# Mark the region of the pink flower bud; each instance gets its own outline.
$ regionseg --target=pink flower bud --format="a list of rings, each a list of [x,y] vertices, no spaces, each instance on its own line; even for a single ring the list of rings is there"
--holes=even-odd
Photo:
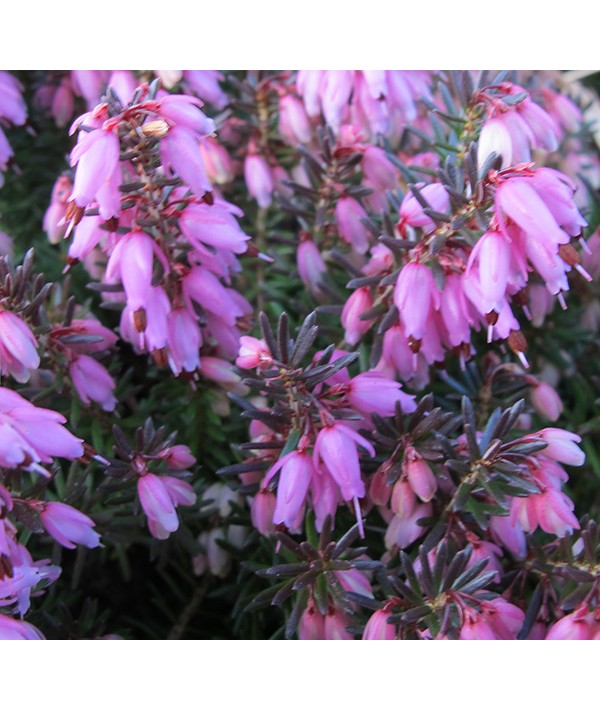
[[[410,518],[415,508],[417,502],[415,492],[408,480],[404,478],[399,478],[393,486],[390,503],[390,507],[394,514],[403,519]]]
[[[275,529],[273,522],[273,518],[276,505],[276,498],[274,494],[270,492],[260,490],[254,497],[251,504],[251,518],[253,526],[264,536],[269,536],[273,534]]]
[[[367,213],[355,199],[350,197],[341,197],[337,202],[335,209],[335,217],[337,226],[340,234],[345,241],[352,246],[355,251],[359,254],[365,254],[369,248],[369,232],[361,220],[369,218]]]
[[[324,427],[319,433],[316,440],[314,450],[315,463],[320,458],[323,462],[324,466],[340,488],[342,497],[347,501],[365,496],[365,486],[362,480],[358,456],[357,445],[359,445],[368,451],[371,456],[375,456],[374,448],[366,439],[346,426],[337,421],[334,425]]]
[[[31,624],[21,620],[14,619],[3,614],[0,614],[0,640],[41,640],[45,639],[42,633]]]
[[[416,408],[414,396],[404,393],[400,384],[387,378],[381,373],[374,371],[369,371],[358,375],[350,380],[347,397],[352,406],[363,414],[376,413],[385,417],[392,417],[396,411],[396,403],[400,403],[401,411],[405,413],[414,412]]]
[[[105,411],[111,412],[115,409],[117,402],[114,392],[116,386],[114,381],[104,366],[88,355],[78,355],[70,362],[69,373],[78,394],[83,403],[89,405],[91,400],[100,404]]]
[[[316,609],[313,603],[309,603],[308,607],[304,611],[300,617],[298,635],[300,640],[325,640],[324,616]]]
[[[312,134],[310,122],[303,104],[300,100],[291,94],[284,94],[279,101],[279,131],[284,140],[291,145],[305,144],[310,142]]]
[[[564,429],[554,428],[546,428],[541,430],[536,434],[544,440],[548,445],[542,452],[543,456],[554,460],[560,462],[574,466],[581,466],[585,461],[585,453],[578,447],[576,443],[581,442],[581,437]]]
[[[364,629],[362,639],[365,640],[395,640],[397,634],[395,625],[388,623],[387,619],[390,615],[390,612],[383,609],[375,611],[368,620]]]
[[[329,611],[324,620],[324,638],[327,640],[350,640],[354,639],[354,634],[348,631],[347,628],[351,623],[347,615],[341,610],[336,608],[332,611]]]
[[[156,455],[165,461],[165,462],[169,468],[181,471],[190,468],[196,463],[196,458],[192,455],[188,446],[184,445],[174,445],[162,450]]]
[[[38,345],[35,337],[26,323],[18,316],[10,311],[0,309],[0,375],[9,374],[18,382],[27,382],[30,377],[30,371],[39,368],[40,360],[37,350]]]
[[[269,348],[264,340],[248,336],[242,336],[240,339],[240,348],[238,357],[235,364],[240,368],[245,369],[255,369],[253,368],[264,369],[270,367],[273,361]]]
[[[573,613],[566,615],[550,627],[545,638],[547,640],[589,640],[593,639],[597,626],[594,622],[593,615],[589,612],[588,605],[584,603],[579,606]]]
[[[424,213],[424,209],[412,193],[408,193],[402,201],[399,212],[401,229],[404,224],[414,227],[419,227],[423,228],[425,232],[432,232],[436,227],[435,222],[428,216]],[[423,197],[431,208],[436,211],[442,213],[448,213],[450,207],[449,196],[447,191],[441,183],[433,183],[428,185],[418,184],[417,187]]]
[[[325,263],[317,246],[312,240],[304,240],[298,245],[297,256],[297,264],[300,277],[313,296],[318,296],[321,292],[320,285],[323,276],[327,271]]]
[[[410,444],[406,449],[403,464],[403,469],[414,492],[424,502],[429,502],[433,497],[437,489],[437,480],[432,470],[417,451]]]
[[[341,317],[341,323],[345,330],[345,341],[352,346],[357,344],[361,338],[369,329],[371,325],[371,321],[367,319],[361,319],[360,316],[364,313],[370,310],[373,306],[373,299],[369,287],[361,287],[352,293],[344,306]]]
[[[369,485],[369,497],[374,504],[381,506],[386,506],[390,498],[392,490],[387,482],[388,474],[384,469],[380,468],[374,474]]]
[[[263,156],[253,153],[249,153],[246,157],[244,164],[244,174],[247,187],[251,195],[257,200],[259,207],[264,208],[269,207],[272,201],[272,195],[274,187],[272,174],[268,164]]]
[[[559,418],[563,410],[563,404],[558,394],[554,388],[548,384],[540,381],[537,381],[530,393],[531,404],[540,416],[554,422]]]
[[[405,326],[405,334],[417,340],[422,339],[431,319],[431,310],[440,308],[440,294],[431,271],[426,265],[414,262],[410,262],[402,268],[397,280],[394,292],[394,303],[400,312],[400,316]]]
[[[394,516],[389,523],[385,536],[385,543],[387,548],[391,549],[396,546],[402,549],[407,547],[421,536],[426,530],[417,523],[420,519],[430,517],[432,512],[431,504],[418,504],[414,509],[409,517]]]
[[[277,488],[277,504],[272,518],[275,524],[284,523],[289,528],[293,528],[297,518],[304,504],[312,478],[315,474],[312,459],[307,453],[298,451],[292,451],[279,459],[266,474],[263,484],[265,486],[277,472],[280,472]]]

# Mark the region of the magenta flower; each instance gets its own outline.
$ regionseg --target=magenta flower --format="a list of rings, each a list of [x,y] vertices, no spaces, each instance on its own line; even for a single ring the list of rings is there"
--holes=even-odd
[[[263,485],[264,487],[276,473],[280,471],[277,489],[277,502],[273,517],[274,524],[284,523],[289,528],[293,528],[297,517],[304,504],[312,479],[315,475],[312,459],[306,452],[292,451],[278,460],[267,473]]]
[[[53,188],[51,198],[51,202],[44,216],[43,223],[43,227],[47,234],[50,242],[54,244],[58,243],[64,236],[66,229],[66,224],[64,220],[66,214],[67,204],[72,192],[72,184],[70,179],[66,176],[60,176],[57,180]]]
[[[412,445],[408,445],[405,451],[403,463],[403,471],[406,475],[411,487],[420,500],[424,502],[429,502],[433,497],[437,489],[437,480],[431,468],[425,461]]]
[[[240,339],[240,347],[239,354],[236,360],[236,364],[239,368],[246,369],[260,369],[269,368],[273,362],[273,357],[265,341],[248,336],[242,336]]]
[[[406,477],[400,477],[395,483],[391,491],[390,503],[390,507],[393,513],[397,515],[400,519],[407,519],[411,517],[417,503],[417,498],[414,488]],[[385,501],[379,502],[375,502],[385,504]]]
[[[218,185],[225,185],[231,182],[235,176],[235,171],[232,159],[226,149],[212,137],[208,137],[200,143],[200,150],[208,177],[211,182]]]
[[[550,627],[545,638],[547,640],[586,640],[597,639],[600,631],[600,624],[595,619],[593,613],[589,611],[588,603],[583,603],[576,608],[574,612],[564,616]]]
[[[210,248],[227,250],[237,254],[244,253],[247,249],[247,241],[251,238],[244,233],[231,213],[222,205],[217,203],[211,206],[192,204],[187,206],[182,212],[179,221],[180,226],[182,231],[191,244],[202,252],[206,251],[205,244]]]
[[[446,277],[440,300],[440,308],[439,312],[444,329],[444,341],[450,348],[457,348],[464,344],[470,344],[470,329],[473,322],[466,296],[464,285],[464,278],[455,273],[450,273]]]
[[[407,413],[414,412],[416,408],[415,397],[404,393],[400,384],[387,378],[382,374],[376,371],[367,371],[356,376],[349,381],[348,399],[352,406],[362,414],[376,413],[385,417],[392,417],[396,411],[396,403],[400,403],[402,412]]]
[[[148,472],[139,477],[137,487],[141,505],[147,517],[149,530],[154,537],[163,540],[168,538],[170,534],[179,528],[179,520],[175,509],[177,505],[191,505],[196,501],[196,496],[191,486],[185,482],[171,477],[161,477]]]
[[[173,126],[160,141],[160,152],[163,165],[178,175],[196,196],[200,197],[212,191],[212,186],[206,174],[206,170],[199,146],[199,140],[195,134],[183,126]]]
[[[158,114],[167,119],[168,123],[175,126],[182,127],[187,130],[190,134],[195,134],[197,138],[202,139],[207,137],[214,133],[215,129],[215,124],[213,119],[207,117],[200,109],[202,102],[196,98],[180,94],[168,94],[160,98],[156,103],[156,109]]]
[[[300,100],[291,94],[285,93],[280,97],[279,104],[279,131],[284,140],[291,145],[305,144],[310,142],[312,135],[311,125],[307,114],[303,104]]]
[[[329,610],[324,619],[324,639],[329,640],[354,640],[354,634],[347,629],[351,624],[350,619],[342,609],[336,607]]]
[[[21,383],[28,381],[31,375],[30,371],[38,368],[40,364],[40,358],[37,350],[38,346],[37,340],[26,323],[18,316],[9,311],[0,308],[0,375],[8,374]]]
[[[69,366],[69,373],[79,396],[84,404],[89,405],[91,401],[99,403],[105,411],[111,412],[115,409],[117,402],[114,392],[116,386],[115,382],[103,365],[88,355],[77,355],[71,362]]]
[[[313,296],[318,297],[321,292],[321,284],[323,277],[327,270],[322,256],[314,241],[307,239],[300,242],[297,252],[297,264],[300,277],[303,282]]]
[[[229,99],[219,85],[219,81],[224,79],[222,74],[214,70],[185,70],[183,73],[183,81],[190,87],[194,93],[202,99],[212,104],[219,110],[223,109],[229,102]]]
[[[338,230],[344,241],[351,245],[353,249],[359,254],[365,254],[369,248],[369,232],[361,220],[369,218],[363,207],[354,198],[348,197],[341,197],[337,202],[335,209],[335,217]]]
[[[274,188],[274,184],[272,172],[267,162],[263,156],[255,153],[249,153],[246,157],[244,164],[244,176],[249,193],[257,200],[259,207],[266,208],[271,204]]]
[[[394,303],[398,309],[405,328],[406,335],[418,341],[424,337],[428,325],[431,321],[431,311],[440,309],[440,293],[430,269],[426,265],[414,262],[410,262],[403,267],[398,277],[394,292]]]
[[[54,326],[52,330],[52,337],[58,339],[66,339],[69,350],[79,354],[98,353],[113,348],[117,341],[117,336],[113,331],[105,327],[98,321],[92,318],[84,319],[73,319],[69,326]],[[83,337],[79,342],[78,337]]]
[[[181,471],[185,470],[191,467],[196,463],[196,458],[192,455],[188,446],[184,445],[174,445],[172,446],[160,451],[156,456],[164,460],[169,468]]]
[[[349,70],[327,70],[323,74],[319,87],[321,98],[321,103],[323,114],[328,124],[337,132],[343,120],[353,88],[354,72]]]
[[[202,345],[202,335],[196,318],[187,308],[173,309],[168,316],[168,338],[169,364],[173,373],[177,375],[184,371],[190,373],[195,372],[200,366],[200,349]]]
[[[399,230],[403,234],[405,224],[414,227],[421,227],[426,233],[431,232],[436,229],[436,224],[429,216],[424,213],[424,209],[412,193],[407,193],[401,204],[399,212],[400,219],[399,224]],[[428,185],[420,184],[416,186],[420,191],[421,195],[432,209],[441,213],[447,214],[450,208],[449,194],[441,183],[433,183]]]
[[[218,317],[225,323],[231,326],[235,325],[236,319],[244,315],[245,311],[236,301],[233,290],[225,287],[213,273],[206,269],[198,266],[191,269],[182,281],[184,295],[188,302],[188,308],[193,314],[192,300],[199,304],[202,308]]]
[[[374,612],[367,622],[362,635],[362,640],[395,640],[397,635],[396,626],[387,622],[390,612],[384,608]]]
[[[549,445],[541,452],[543,457],[574,466],[581,466],[585,461],[585,453],[576,445],[581,441],[581,437],[564,429],[556,428],[545,428],[534,434],[539,437]]]
[[[11,574],[0,577],[0,607],[7,605],[15,605],[17,611],[22,615],[26,613],[30,606],[30,600],[33,589],[40,585],[52,583],[59,577],[61,570],[58,566],[50,565],[48,560],[34,561],[26,548],[20,544],[13,541],[9,555],[11,570]]]
[[[324,427],[319,433],[315,442],[314,453],[315,467],[320,459],[328,472],[340,488],[343,499],[349,501],[365,497],[365,486],[361,476],[358,454],[357,445],[363,447],[372,457],[376,454],[370,442],[347,426],[337,422],[332,425]]]
[[[102,128],[88,132],[80,131],[78,142],[71,152],[71,166],[77,166],[71,199],[78,207],[85,208],[95,199],[103,186],[111,185],[111,194],[106,196],[102,202],[120,203],[120,194],[118,190],[118,181],[115,188],[113,175],[118,175],[120,169],[119,164],[119,138],[114,130]],[[119,211],[115,212],[108,210],[118,217]]]
[[[48,533],[61,545],[70,549],[74,549],[78,543],[89,548],[94,548],[100,545],[100,535],[92,528],[96,525],[93,520],[73,507],[59,502],[39,502],[38,507],[42,524]]]
[[[511,247],[505,236],[498,231],[490,230],[481,237],[470,254],[464,278],[466,281],[475,280],[477,284],[476,298],[471,299],[474,305],[480,313],[484,315],[493,311],[497,313],[501,311],[506,295],[510,275]],[[470,298],[474,292],[467,292]]]
[[[312,477],[311,486],[311,497],[312,505],[315,515],[315,524],[317,531],[321,531],[328,515],[333,521],[339,504],[342,500],[338,485],[323,465],[315,469],[316,474]]]
[[[385,536],[385,543],[387,548],[390,549],[395,546],[401,549],[407,548],[412,543],[425,533],[426,529],[417,523],[420,519],[431,517],[432,510],[430,503],[416,505],[409,516],[402,516],[394,515],[391,519],[388,525]]]
[[[319,611],[311,600],[301,616],[299,622],[298,636],[300,640],[325,640],[324,616]]]
[[[22,89],[21,84],[10,74],[4,71],[0,71],[0,118],[4,118],[11,123],[17,125],[23,125],[27,118],[27,108],[21,93]]]
[[[251,518],[253,526],[264,536],[269,536],[273,534],[275,529],[273,522],[274,512],[277,504],[275,495],[269,491],[259,490],[252,500],[251,507]]]
[[[530,396],[531,404],[539,415],[553,422],[559,418],[563,410],[563,404],[560,397],[554,388],[548,384],[541,381],[535,381],[531,390]]]
[[[344,305],[341,317],[341,323],[345,330],[345,342],[352,346],[356,345],[364,334],[369,330],[372,322],[368,319],[360,319],[361,315],[369,311],[373,306],[373,299],[369,287],[361,287],[353,292]]]
[[[0,465],[10,469],[20,466],[46,473],[37,463],[50,463],[53,457],[63,457],[69,459],[75,459],[83,455],[82,440],[76,438],[61,425],[67,421],[57,412],[35,406],[16,393],[5,388],[0,388],[0,430],[3,434],[0,438]]]
[[[3,614],[0,614],[0,640],[41,640],[45,639],[42,633],[34,626],[24,621],[14,619]]]

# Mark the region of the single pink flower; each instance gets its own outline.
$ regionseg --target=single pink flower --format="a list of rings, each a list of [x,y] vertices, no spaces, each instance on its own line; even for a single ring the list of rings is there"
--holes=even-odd
[[[40,502],[40,517],[42,524],[48,533],[61,545],[70,549],[74,549],[78,543],[89,548],[94,548],[100,545],[100,535],[92,528],[96,525],[93,520],[73,507],[59,502]]]
[[[40,364],[40,358],[37,350],[38,344],[36,339],[28,325],[18,316],[9,311],[0,308],[0,375],[8,374],[21,383],[29,381],[31,370],[37,369]]]
[[[69,373],[79,396],[84,404],[88,405],[91,400],[100,404],[105,411],[111,412],[115,409],[117,402],[114,392],[116,386],[115,382],[103,365],[88,355],[77,355],[71,362],[69,366]]]

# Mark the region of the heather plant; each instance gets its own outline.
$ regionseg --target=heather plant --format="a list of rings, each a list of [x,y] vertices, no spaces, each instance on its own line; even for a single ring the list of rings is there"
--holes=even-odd
[[[597,92],[560,72],[418,71],[126,71],[76,70],[0,73],[0,488],[0,639],[165,638],[436,640],[600,639],[600,491],[598,330],[600,326],[600,158],[597,128],[589,117],[598,107]]]

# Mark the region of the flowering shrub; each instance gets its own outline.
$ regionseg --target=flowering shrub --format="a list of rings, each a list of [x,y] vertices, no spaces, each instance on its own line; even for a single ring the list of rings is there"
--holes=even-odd
[[[598,97],[560,72],[300,71],[78,71],[0,72],[0,481],[0,639],[136,637],[354,639],[600,639],[600,569],[598,413],[600,298],[600,153],[588,111]]]

